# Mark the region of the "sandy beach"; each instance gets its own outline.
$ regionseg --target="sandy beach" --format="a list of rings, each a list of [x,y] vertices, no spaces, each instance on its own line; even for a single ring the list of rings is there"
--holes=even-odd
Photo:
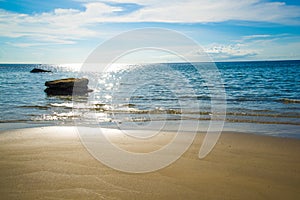
[[[169,166],[158,171],[144,174],[134,174],[119,172],[104,165],[91,156],[81,143],[75,127],[41,127],[4,131],[0,132],[0,193],[1,199],[300,199],[300,140],[238,133],[224,133],[211,153],[201,160],[197,157],[204,135],[199,133],[194,142],[187,152],[178,160]],[[121,138],[114,137],[114,141],[127,150],[145,152],[150,151],[162,145],[171,138],[169,134],[164,134],[161,138],[152,141],[146,145],[142,143],[124,143]]]

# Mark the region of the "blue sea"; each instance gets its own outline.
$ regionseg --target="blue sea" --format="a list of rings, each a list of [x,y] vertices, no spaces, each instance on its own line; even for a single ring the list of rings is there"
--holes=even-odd
[[[191,63],[166,63],[164,64],[149,64],[119,65],[105,72],[82,72],[80,65],[70,64],[57,65],[45,64],[0,64],[0,124],[2,128],[9,123],[64,125],[73,124],[75,120],[87,125],[97,125],[113,127],[117,124],[137,124],[141,126],[154,122],[168,121],[174,123],[182,120],[191,121],[199,121],[205,128],[212,117],[212,107],[218,105],[218,100],[212,105],[212,98],[211,93],[215,87],[205,80],[214,75],[208,67],[208,73],[202,74]],[[220,81],[226,94],[226,117],[224,130],[246,132],[286,137],[300,138],[300,61],[265,61],[261,62],[223,62],[215,63],[220,75]],[[48,96],[44,91],[46,81],[71,77],[85,77],[90,80],[89,87],[95,91],[83,96]],[[34,67],[53,71],[51,73],[29,73]],[[205,63],[197,63],[197,65],[205,65]]]

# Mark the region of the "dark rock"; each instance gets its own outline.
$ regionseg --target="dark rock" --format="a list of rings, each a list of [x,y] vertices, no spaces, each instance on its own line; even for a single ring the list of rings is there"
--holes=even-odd
[[[89,79],[84,78],[78,79],[80,78],[69,78],[65,79],[62,79],[50,81],[45,82],[45,86],[49,87],[50,88],[67,88],[74,87],[74,84],[77,87],[87,87],[89,81],[87,80]]]
[[[69,78],[65,79],[61,79],[52,81],[49,81],[45,82],[45,86],[49,87],[45,89],[45,92],[49,95],[83,95],[89,93],[87,92],[92,92],[92,90],[88,89],[88,79],[84,78],[79,79],[77,78]]]
[[[38,68],[34,68],[34,69],[29,72],[32,73],[39,73],[50,72],[52,71],[40,69]]]

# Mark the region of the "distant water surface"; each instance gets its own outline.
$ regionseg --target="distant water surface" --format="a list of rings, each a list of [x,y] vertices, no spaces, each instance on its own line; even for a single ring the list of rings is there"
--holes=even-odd
[[[197,120],[204,124],[211,119],[211,99],[209,87],[205,79],[214,75],[207,73],[204,78],[190,63],[176,63],[172,64],[159,64],[129,65],[120,70],[114,70],[104,73],[81,73],[74,65],[48,65],[26,64],[0,64],[0,122],[50,123],[57,124],[68,124],[80,119],[86,123],[110,126],[120,123],[149,123],[149,121],[160,121]],[[300,61],[270,61],[268,62],[228,62],[216,63],[222,78],[226,95],[227,107],[226,120],[227,124],[253,124],[253,126],[264,124],[269,126],[276,125],[284,125],[284,132],[290,136],[288,125],[295,133],[300,126]],[[87,77],[90,81],[89,87],[95,90],[90,95],[74,98],[66,96],[47,96],[44,92],[46,81],[70,77]],[[28,73],[34,68],[40,68],[54,71],[51,73]]]

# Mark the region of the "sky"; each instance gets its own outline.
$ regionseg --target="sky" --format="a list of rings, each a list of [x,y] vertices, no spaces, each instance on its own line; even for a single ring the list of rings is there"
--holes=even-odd
[[[82,63],[98,45],[124,32],[136,29],[151,27],[165,28],[177,31],[196,41],[205,52],[215,61],[279,60],[300,60],[300,1],[296,0],[281,1],[277,0],[163,0],[115,0],[111,1],[89,0],[0,0],[0,63]],[[147,57],[147,53],[138,54],[142,61],[143,56]],[[157,53],[156,57],[161,56]]]

